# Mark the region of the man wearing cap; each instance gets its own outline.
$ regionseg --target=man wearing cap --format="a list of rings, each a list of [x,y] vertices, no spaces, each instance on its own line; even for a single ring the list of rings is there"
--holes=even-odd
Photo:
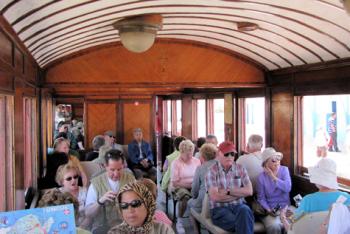
[[[147,177],[156,182],[156,176],[157,172],[154,166],[153,157],[152,151],[149,143],[143,140],[143,136],[141,128],[136,128],[133,132],[134,139],[128,146],[128,152],[130,164],[129,165],[134,172],[137,180],[143,177]]]
[[[234,144],[228,140],[220,144],[218,148],[217,160],[218,162],[211,166],[206,177],[206,188],[209,194],[210,213],[213,223],[223,229],[230,232],[235,232],[239,234],[252,234],[254,225],[254,217],[252,212],[248,206],[243,203],[244,197],[253,195],[252,185],[247,172],[245,168],[234,162],[234,158],[236,151]]]
[[[104,133],[105,140],[105,144],[109,145],[113,148],[111,149],[116,149],[122,152],[123,152],[123,150],[122,145],[116,143],[116,138],[115,133],[111,130],[109,130]]]
[[[261,172],[263,172],[262,162],[261,149],[263,145],[263,138],[259,135],[254,134],[249,137],[247,145],[246,150],[249,153],[239,157],[236,162],[242,165],[247,170],[248,174],[253,186],[253,192],[256,193],[256,182],[257,178]]]

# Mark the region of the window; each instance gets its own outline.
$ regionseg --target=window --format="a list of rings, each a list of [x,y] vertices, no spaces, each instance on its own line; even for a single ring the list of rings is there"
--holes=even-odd
[[[242,98],[240,101],[243,108],[242,115],[242,136],[243,136],[241,140],[242,142],[242,149],[245,149],[247,143],[249,138],[252,134],[257,134],[263,137],[264,141],[264,146],[265,144],[265,98],[263,97],[257,97],[255,98]]]
[[[1,211],[14,209],[14,192],[13,188],[14,180],[14,172],[13,167],[15,164],[13,159],[14,157],[13,153],[14,143],[13,134],[14,105],[13,96],[3,95],[0,94],[0,137],[0,155],[0,159],[2,163],[0,165],[0,208]]]
[[[200,137],[206,137],[206,126],[207,128],[206,119],[206,113],[207,115],[206,108],[206,100],[204,99],[200,99],[198,100],[197,101],[197,136]]]
[[[180,136],[182,133],[182,101],[180,100],[164,100],[163,103],[163,117],[164,131],[170,135]]]
[[[214,99],[214,135],[217,137],[218,141],[219,142],[223,142],[225,138],[224,121],[224,99]]]
[[[350,163],[350,95],[324,95],[320,96],[304,96],[297,99],[301,106],[298,110],[300,115],[299,120],[301,121],[299,131],[299,139],[297,141],[299,151],[298,164],[300,168],[304,169],[310,166],[314,166],[321,157],[327,157],[333,159],[337,164],[337,173],[340,178],[340,182],[344,182],[349,185],[350,183],[346,182],[346,180],[350,180],[350,173],[349,169]],[[320,153],[325,153],[325,156]]]

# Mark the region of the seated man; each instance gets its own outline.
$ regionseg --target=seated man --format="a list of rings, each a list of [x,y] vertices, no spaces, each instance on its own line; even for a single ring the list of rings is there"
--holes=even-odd
[[[106,172],[93,178],[87,194],[85,206],[85,213],[86,217],[91,218],[94,222],[92,228],[92,230],[105,221],[102,219],[106,216],[109,226],[112,227],[120,223],[122,218],[118,216],[118,208],[115,199],[120,188],[124,185],[135,180],[134,176],[128,172],[124,172],[124,164],[125,160],[123,155],[121,151],[115,150],[112,149],[106,153],[105,158],[105,164]],[[103,214],[104,211],[106,215]]]
[[[139,178],[147,177],[153,180],[154,181],[156,181],[156,168],[154,167],[153,156],[151,148],[149,143],[143,140],[143,136],[142,131],[140,128],[136,128],[133,133],[134,139],[128,146],[128,153],[130,162],[129,167],[134,171],[136,179],[141,179]]]
[[[105,143],[107,145],[109,145],[113,148],[111,149],[116,149],[122,152],[123,152],[123,150],[122,145],[121,145],[117,143],[116,144],[116,139],[115,132],[111,130],[109,130],[104,133]]]
[[[230,232],[235,232],[239,234],[253,234],[254,224],[254,218],[253,213],[248,206],[243,203],[243,197],[251,196],[253,192],[252,185],[247,172],[245,168],[234,162],[235,148],[232,142],[227,141],[220,144],[218,148],[217,160],[218,162],[211,166],[206,177],[206,187],[209,194],[210,212],[213,223],[223,229]]]
[[[98,158],[100,147],[104,145],[105,143],[105,139],[102,135],[98,135],[94,137],[92,142],[93,150],[93,151],[87,153],[86,156],[85,160],[88,161],[92,161],[97,158]]]
[[[252,183],[254,193],[256,193],[256,189],[257,179],[260,173],[263,172],[261,151],[263,144],[263,138],[259,135],[254,134],[249,137],[246,150],[249,153],[239,157],[236,162],[238,164],[242,165],[247,171],[250,179]]]

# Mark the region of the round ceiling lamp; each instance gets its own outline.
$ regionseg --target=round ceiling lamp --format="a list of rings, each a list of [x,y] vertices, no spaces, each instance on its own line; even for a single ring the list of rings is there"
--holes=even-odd
[[[128,17],[114,23],[113,27],[118,30],[121,42],[125,48],[132,52],[137,53],[141,53],[146,51],[151,48],[154,43],[157,32],[162,26],[162,16],[158,14],[150,14],[146,15],[143,15]]]

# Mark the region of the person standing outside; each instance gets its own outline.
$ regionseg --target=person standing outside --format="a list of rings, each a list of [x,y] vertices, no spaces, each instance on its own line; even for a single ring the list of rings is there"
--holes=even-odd
[[[335,151],[336,152],[340,152],[339,148],[338,150],[337,138],[337,134],[336,117],[337,117],[335,112],[333,112],[328,120],[327,126],[328,128],[328,132],[330,136],[330,141],[328,146],[329,146],[328,150],[331,152]]]

